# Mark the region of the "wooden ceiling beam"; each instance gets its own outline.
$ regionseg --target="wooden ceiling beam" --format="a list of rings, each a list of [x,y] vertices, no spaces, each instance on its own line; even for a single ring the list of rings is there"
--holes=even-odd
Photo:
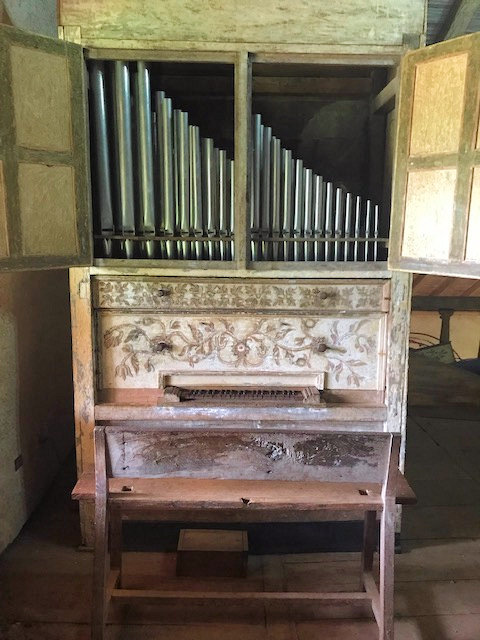
[[[480,312],[480,297],[446,296],[414,296],[412,299],[412,311],[433,311],[437,312],[441,309],[449,309],[455,311],[459,311]]]
[[[454,2],[445,22],[442,25],[437,35],[436,41],[447,40],[465,34],[475,14],[480,8],[480,0],[460,0]]]

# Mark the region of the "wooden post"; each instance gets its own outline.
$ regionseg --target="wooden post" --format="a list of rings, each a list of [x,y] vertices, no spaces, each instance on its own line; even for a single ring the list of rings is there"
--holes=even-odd
[[[235,191],[234,233],[235,239],[235,261],[238,269],[246,269],[247,253],[249,214],[249,202],[250,198],[248,177],[251,158],[251,90],[252,84],[251,63],[247,52],[239,52],[236,57],[234,75],[234,92],[235,118],[234,127],[235,169],[234,173]]]
[[[94,369],[93,312],[91,296],[90,273],[89,268],[78,267],[69,269],[72,343],[72,363],[74,387],[74,410],[77,472],[79,476],[83,473],[93,469],[94,456],[93,451],[93,443],[95,388]],[[82,544],[88,547],[93,546],[93,527],[91,523],[93,513],[90,505],[81,503],[80,510]]]
[[[376,536],[376,521],[377,511],[366,511],[364,518],[364,534],[361,565],[361,585],[363,588],[363,576],[364,572],[371,572],[373,567],[373,561],[375,550],[377,545]]]
[[[450,309],[439,309],[438,312],[440,316],[441,320],[440,344],[446,344],[450,343],[450,318],[454,315],[454,310]]]
[[[93,585],[92,612],[92,640],[104,640],[104,634],[108,605],[106,593],[108,576],[110,567],[108,549],[108,527],[107,490],[105,433],[103,428],[97,427],[94,432],[95,450],[95,535],[94,558]]]
[[[383,507],[380,532],[380,573],[379,596],[379,620],[377,620],[379,627],[379,640],[393,640],[394,636],[394,566],[395,544],[395,507],[396,481],[398,473],[398,466],[400,446],[400,436],[392,434],[391,449],[385,479],[382,491]]]

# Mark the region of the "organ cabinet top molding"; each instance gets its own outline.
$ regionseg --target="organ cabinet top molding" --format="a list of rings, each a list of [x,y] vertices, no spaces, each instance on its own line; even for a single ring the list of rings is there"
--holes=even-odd
[[[0,269],[45,268],[85,265],[100,270],[146,269],[146,273],[281,277],[389,277],[388,268],[477,276],[479,258],[476,246],[478,173],[479,36],[474,35],[404,53],[422,42],[424,3],[418,0],[384,1],[366,9],[354,0],[323,13],[315,2],[288,3],[288,23],[282,3],[270,1],[252,9],[248,2],[197,3],[194,16],[187,2],[144,3],[140,13],[132,3],[62,1],[59,6],[60,41],[33,35],[3,25],[1,29],[2,94],[6,97],[1,116],[0,195]],[[24,82],[21,69],[32,69]]]

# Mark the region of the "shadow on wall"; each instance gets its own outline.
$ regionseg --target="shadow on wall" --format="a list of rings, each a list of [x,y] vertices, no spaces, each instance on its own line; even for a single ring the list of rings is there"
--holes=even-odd
[[[0,551],[12,541],[51,483],[74,443],[68,276],[68,271],[51,271],[0,274],[0,504]]]

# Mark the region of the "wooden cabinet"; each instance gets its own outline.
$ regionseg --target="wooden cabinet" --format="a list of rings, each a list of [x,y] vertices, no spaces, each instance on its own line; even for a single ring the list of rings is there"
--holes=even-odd
[[[401,270],[478,276],[477,205],[480,38],[474,35],[404,54],[423,42],[424,0],[383,0],[368,6],[355,0],[329,5],[327,17],[317,1],[211,2],[154,2],[106,2],[62,0],[59,13],[61,42],[24,34],[8,27],[1,27],[2,92],[7,102],[0,116],[0,268],[41,268],[71,266],[72,335],[78,472],[93,465],[93,427],[95,415],[107,418],[116,402],[123,417],[134,412],[131,392],[146,400],[134,415],[148,417],[159,413],[150,393],[159,387],[159,375],[264,375],[300,373],[321,377],[328,396],[327,407],[315,414],[326,423],[354,429],[356,419],[373,429],[405,433],[410,276]],[[165,236],[151,235],[158,252],[132,250],[131,256],[92,254],[105,239],[122,247],[126,237],[106,236],[91,228],[89,171],[96,189],[97,163],[88,157],[85,65],[91,67],[93,61],[126,61],[136,69],[145,61],[183,95],[215,90],[226,103],[230,130],[217,123],[234,158],[233,199],[235,218],[231,259],[174,259],[161,253]],[[252,107],[260,110],[274,94],[270,112],[287,143],[324,163],[335,157],[346,190],[377,201],[383,212],[376,232],[380,250],[355,254],[348,236],[326,238],[326,242],[342,242],[337,259],[326,259],[322,239],[303,237],[304,252],[315,259],[293,260],[291,250],[265,251],[265,259],[256,259],[251,214],[253,199]],[[89,507],[82,505],[83,538],[91,541]],[[318,91],[326,104],[320,115],[306,104],[318,99]],[[306,246],[318,241],[321,259]],[[18,73],[27,67],[33,71],[18,80]],[[351,160],[339,163],[346,147]],[[145,243],[144,237],[130,238],[133,243]],[[399,76],[400,93],[394,101]]]

